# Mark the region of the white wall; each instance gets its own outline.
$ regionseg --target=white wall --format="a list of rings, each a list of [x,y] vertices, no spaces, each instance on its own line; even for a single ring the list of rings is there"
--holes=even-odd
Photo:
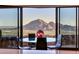
[[[0,0],[0,5],[79,5],[79,0]]]

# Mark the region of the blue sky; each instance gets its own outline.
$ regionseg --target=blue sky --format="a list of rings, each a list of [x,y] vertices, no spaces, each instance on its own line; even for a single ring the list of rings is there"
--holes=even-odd
[[[35,8],[24,8],[23,11],[24,11],[23,14],[23,25],[24,25],[30,22],[31,21],[38,19],[41,19],[48,23],[51,21],[55,22],[55,9],[53,8],[39,8],[41,9]],[[0,26],[17,26],[17,9],[0,9]],[[61,15],[60,19],[62,24],[74,25],[73,26],[75,25],[75,20],[76,14],[75,13],[76,11],[75,10],[77,9],[73,8],[61,8],[61,13],[60,17]]]
[[[75,26],[76,24],[76,9],[74,8],[61,8],[60,11],[60,23],[64,24],[64,25],[68,24],[69,25]]]
[[[17,9],[15,8],[16,9],[12,8],[14,9],[0,9],[0,26],[17,26]]]
[[[23,14],[23,20],[24,18],[23,23],[24,24],[30,23],[29,22],[34,20],[41,19],[46,22],[48,23],[52,21],[55,22],[55,8],[39,8],[41,9],[35,8],[24,8],[23,11],[24,11]]]

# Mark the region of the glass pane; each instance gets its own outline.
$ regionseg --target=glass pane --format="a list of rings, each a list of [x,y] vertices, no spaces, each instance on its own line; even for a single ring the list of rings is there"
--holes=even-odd
[[[47,41],[51,42],[47,44],[50,45],[56,44],[55,43],[56,39],[55,38],[55,34],[56,36],[55,31],[55,8],[23,8],[23,36],[24,38],[28,38],[29,34],[35,34],[35,38],[37,38],[37,33],[40,29],[41,30],[44,32],[44,35],[47,39]],[[25,41],[27,40],[23,40],[23,42]],[[54,39],[53,40],[53,38],[54,38]]]
[[[0,40],[1,44],[0,42],[0,47],[6,47],[6,48],[10,47],[11,48],[16,47],[16,42],[14,41],[17,41],[17,32],[18,34],[17,29],[17,8],[8,8],[6,9],[5,7],[4,9],[0,9],[0,28],[1,34],[0,32],[1,38],[1,42]]]
[[[60,11],[60,34],[64,35],[63,36],[62,41],[62,47],[71,48],[76,48],[76,8],[61,8]]]

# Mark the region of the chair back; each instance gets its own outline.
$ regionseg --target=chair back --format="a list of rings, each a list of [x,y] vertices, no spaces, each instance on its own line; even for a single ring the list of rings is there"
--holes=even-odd
[[[56,48],[57,47],[61,47],[61,43],[62,35],[60,33],[57,38]]]
[[[47,50],[47,42],[46,38],[37,38],[36,49],[37,50]]]
[[[35,39],[35,35],[36,34],[32,33],[30,34],[29,35],[29,41],[34,41]]]

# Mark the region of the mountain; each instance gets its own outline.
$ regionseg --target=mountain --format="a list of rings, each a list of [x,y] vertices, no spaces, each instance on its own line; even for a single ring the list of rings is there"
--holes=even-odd
[[[76,29],[76,27],[75,26],[67,25],[62,25],[61,23],[60,28],[66,31],[75,31]]]
[[[55,24],[56,23],[52,22],[47,23],[40,19],[36,19],[38,20],[31,21],[30,23],[24,25],[23,28],[23,29],[30,30],[40,30],[38,29],[47,30],[55,30]],[[66,31],[74,31],[75,29],[75,27],[73,26],[60,24],[61,29],[65,30]]]
[[[3,30],[13,29],[17,29],[17,27],[15,26],[0,26],[0,29]]]
[[[53,22],[49,22],[47,26],[47,29],[50,30],[55,30],[55,23]]]
[[[47,23],[40,19],[36,19],[38,20],[35,20],[23,26],[24,29],[33,30],[46,29],[47,25]]]

